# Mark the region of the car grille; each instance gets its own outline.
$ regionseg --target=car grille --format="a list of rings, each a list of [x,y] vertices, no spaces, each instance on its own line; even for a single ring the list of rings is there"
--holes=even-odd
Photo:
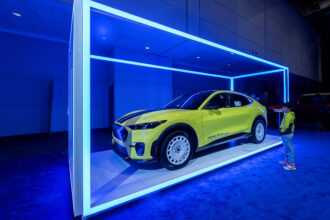
[[[112,127],[112,129],[114,136],[118,139],[122,141],[125,141],[128,135],[128,133],[125,127],[114,123]]]

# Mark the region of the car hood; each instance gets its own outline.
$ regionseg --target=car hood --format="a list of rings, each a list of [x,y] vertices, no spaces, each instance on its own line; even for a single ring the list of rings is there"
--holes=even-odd
[[[143,123],[152,122],[160,120],[167,120],[166,117],[167,114],[171,114],[177,112],[188,111],[184,109],[157,109],[155,110],[145,110],[135,111],[127,114],[122,117],[115,122],[117,123],[126,126],[134,124],[138,124]]]

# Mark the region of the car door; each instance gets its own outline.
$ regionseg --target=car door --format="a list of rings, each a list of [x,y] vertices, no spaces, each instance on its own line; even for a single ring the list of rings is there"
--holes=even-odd
[[[244,133],[250,132],[252,121],[251,122],[252,119],[251,114],[253,114],[253,110],[250,105],[253,101],[245,96],[234,93],[229,93],[230,105],[230,119],[231,123],[230,126],[230,131],[234,134],[243,132]]]
[[[212,142],[220,139],[229,135],[230,135],[229,127],[231,122],[229,118],[230,112],[229,108],[230,106],[229,98],[227,93],[218,93],[213,96],[209,101],[202,109],[203,134],[203,138],[204,144],[202,145],[206,145]]]

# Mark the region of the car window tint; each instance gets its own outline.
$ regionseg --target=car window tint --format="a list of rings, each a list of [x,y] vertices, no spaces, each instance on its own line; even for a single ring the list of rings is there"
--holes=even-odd
[[[211,100],[207,103],[206,108],[210,107],[217,108],[222,108],[229,107],[228,97],[227,94],[216,94],[215,96],[211,98]]]
[[[253,101],[251,101],[247,98],[241,95],[235,94],[230,94],[230,101],[231,107],[239,107],[247,105],[251,103]]]

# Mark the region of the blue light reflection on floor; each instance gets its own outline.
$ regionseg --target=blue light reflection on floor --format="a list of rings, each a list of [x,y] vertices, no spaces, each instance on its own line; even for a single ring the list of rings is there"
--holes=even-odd
[[[266,152],[218,170],[212,173],[180,185],[168,190],[151,195],[132,203],[95,217],[95,219],[123,219],[127,218],[144,219],[167,219],[171,217],[177,219],[201,219],[201,215],[205,219],[314,219],[317,215],[317,219],[329,219],[330,213],[326,207],[330,202],[330,190],[328,177],[330,173],[330,158],[324,154],[330,154],[330,132],[322,134],[308,131],[297,131],[294,142],[296,149],[297,165],[298,169],[292,172],[286,171],[277,162],[283,158],[283,148],[281,147]]]
[[[329,219],[330,211],[327,207],[330,202],[330,181],[328,177],[330,173],[330,132],[319,133],[309,130],[297,130],[294,138],[294,144],[296,151],[297,171],[284,171],[278,161],[283,157],[283,148],[279,147],[249,158],[211,173],[161,192],[155,193],[144,198],[95,217],[95,219],[166,219],[170,218],[183,219],[213,219]],[[0,219],[56,219],[72,219],[71,198],[68,171],[66,161],[66,157],[56,153],[39,156],[32,156],[0,161]]]

